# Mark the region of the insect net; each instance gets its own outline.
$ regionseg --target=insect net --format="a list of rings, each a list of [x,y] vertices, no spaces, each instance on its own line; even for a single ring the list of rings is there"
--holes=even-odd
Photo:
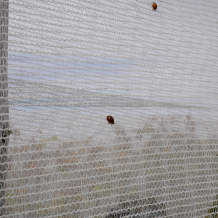
[[[218,28],[217,18],[218,2],[214,0],[206,1],[175,0],[157,1],[157,11],[152,10],[152,1],[133,0],[118,0],[114,1],[98,0],[10,0],[8,9],[8,1],[1,1],[1,19],[5,19],[0,26],[6,37],[0,41],[7,47],[1,47],[3,52],[0,59],[9,61],[1,62],[1,74],[8,77],[0,82],[8,86],[0,86],[1,92],[8,91],[8,97],[2,95],[1,108],[9,108],[9,112],[1,110],[2,120],[2,134],[1,173],[1,211],[6,218],[55,217],[60,218],[141,217],[217,217],[217,190],[218,118],[217,114],[218,94],[217,58]],[[106,121],[107,116],[113,116],[115,125],[110,124]],[[3,132],[11,130],[13,134],[4,136]],[[7,15],[9,10],[9,23]]]

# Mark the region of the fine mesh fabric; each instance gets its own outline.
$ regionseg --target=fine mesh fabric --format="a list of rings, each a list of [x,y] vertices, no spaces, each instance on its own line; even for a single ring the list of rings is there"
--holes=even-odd
[[[6,167],[6,176],[4,182],[5,202],[0,209],[4,212],[4,218],[107,218],[111,217],[146,218],[166,217],[175,218],[218,218],[218,72],[218,0],[156,0],[157,10],[152,9],[152,0],[9,0],[8,47],[8,80],[9,124],[12,131],[7,148],[7,163],[3,162]],[[107,116],[113,116],[115,124],[110,124],[106,121]]]

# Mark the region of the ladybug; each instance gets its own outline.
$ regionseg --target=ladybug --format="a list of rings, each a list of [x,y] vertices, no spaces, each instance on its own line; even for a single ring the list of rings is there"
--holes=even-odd
[[[108,123],[113,124],[114,124],[114,118],[111,116],[107,116],[107,119]]]
[[[154,1],[152,5],[153,10],[156,10],[157,9],[157,5]]]

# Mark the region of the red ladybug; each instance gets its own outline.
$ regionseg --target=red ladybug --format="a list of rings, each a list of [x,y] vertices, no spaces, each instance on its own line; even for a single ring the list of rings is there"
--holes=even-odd
[[[113,124],[114,124],[114,118],[111,116],[107,116],[107,119],[108,123]]]
[[[155,10],[157,9],[157,5],[154,1],[152,5],[154,11]]]

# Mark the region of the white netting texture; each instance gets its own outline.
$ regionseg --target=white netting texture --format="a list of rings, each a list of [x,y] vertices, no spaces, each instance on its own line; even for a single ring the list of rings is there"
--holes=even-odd
[[[5,218],[34,218],[39,217],[62,218],[95,218],[124,217],[151,218],[162,217],[191,218],[198,217],[207,218],[218,217],[218,65],[218,0],[155,0],[158,8],[154,11],[152,7],[153,0],[9,0],[8,47],[8,88],[10,136],[8,145],[2,140],[2,146],[7,146],[7,167],[1,169],[6,169],[6,175],[1,184],[5,201],[1,207]],[[109,124],[106,119],[108,115],[113,116],[115,124]]]

